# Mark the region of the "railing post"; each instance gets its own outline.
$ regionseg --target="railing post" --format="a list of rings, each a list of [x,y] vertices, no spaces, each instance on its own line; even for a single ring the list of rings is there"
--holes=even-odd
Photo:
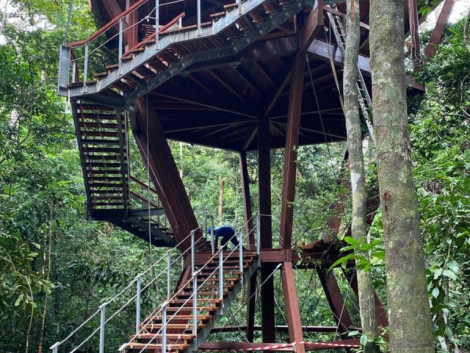
[[[77,64],[75,60],[73,60],[72,63],[72,83],[76,83],[77,81]]]
[[[139,332],[139,326],[141,322],[141,288],[142,278],[140,273],[136,278],[136,327],[136,334],[140,333]]]
[[[161,342],[162,352],[165,353],[166,351],[166,344],[167,324],[167,306],[168,302],[166,301],[165,301],[162,306],[162,337]]]
[[[159,0],[156,0],[155,11],[155,50],[158,50],[159,48],[159,6],[160,8]]]
[[[243,13],[242,8],[242,2],[241,0],[237,0],[238,12],[238,13],[240,17]]]
[[[197,22],[198,36],[200,36],[202,35],[201,24],[201,0],[197,0]]]
[[[195,236],[195,232],[193,229],[190,234],[191,234],[191,273],[193,277],[195,273]]]
[[[71,49],[63,45],[60,48],[60,61],[59,66],[58,85],[58,89],[67,89],[69,84],[70,67],[71,53]]]
[[[219,298],[221,301],[221,313],[223,313],[223,302],[224,294],[223,289],[224,291],[224,284],[223,265],[224,261],[223,260],[223,254],[224,248],[222,247],[219,252]]]
[[[215,217],[211,216],[211,246],[212,254],[215,254],[216,250],[216,240],[214,236],[214,218]]]
[[[204,227],[203,234],[205,235],[205,239],[207,239],[208,220],[208,216],[207,211],[204,211]]]
[[[87,87],[86,85],[88,73],[88,68],[89,50],[88,43],[86,43],[85,46],[84,51],[85,49],[84,58],[84,64],[83,83],[83,87],[85,93],[87,91]]]
[[[107,303],[104,303],[99,307],[100,311],[100,328],[99,347],[99,353],[104,353],[104,347],[105,331],[106,315],[105,310],[106,312],[106,307]]]
[[[58,353],[58,347],[60,346],[60,342],[57,342],[52,346],[50,348],[52,351],[52,353]]]
[[[241,279],[240,279],[242,286],[243,284],[243,245],[243,235],[241,231],[239,233],[239,261],[240,273]]]
[[[171,283],[171,256],[172,250],[169,250],[167,253],[167,299],[171,298],[170,297],[171,287],[170,289]]]
[[[123,21],[121,17],[119,20],[119,35],[118,54],[118,72],[121,76],[122,72],[122,67],[123,41]]]
[[[197,273],[193,273],[193,305],[192,309],[193,313],[193,327],[192,334],[197,337],[197,328],[198,324],[197,315],[197,296],[198,292],[197,281]]]

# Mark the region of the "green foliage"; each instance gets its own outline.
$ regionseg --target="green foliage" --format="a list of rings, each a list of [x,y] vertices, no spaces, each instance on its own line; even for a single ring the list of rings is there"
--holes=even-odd
[[[358,240],[350,236],[346,236],[343,241],[350,245],[341,248],[340,251],[348,254],[343,256],[332,264],[330,268],[333,268],[340,265],[345,269],[351,260],[355,260],[356,268],[366,271],[370,271],[373,265],[383,265],[385,258],[385,253],[383,247],[383,239],[378,239],[368,243],[366,238],[362,238]]]
[[[470,94],[468,70],[470,66],[470,54],[466,51],[463,39],[463,22],[448,29],[443,43],[440,47],[436,57],[425,66],[418,76],[427,83],[427,93],[419,100],[414,101],[411,107],[412,115],[411,135],[413,148],[414,171],[418,194],[421,219],[421,227],[429,264],[427,273],[429,294],[435,326],[435,334],[446,342],[450,350],[453,346],[462,347],[470,345],[470,310],[468,296],[470,289],[469,277],[470,273],[470,232],[468,226],[470,219],[470,147],[468,141],[470,130]]]

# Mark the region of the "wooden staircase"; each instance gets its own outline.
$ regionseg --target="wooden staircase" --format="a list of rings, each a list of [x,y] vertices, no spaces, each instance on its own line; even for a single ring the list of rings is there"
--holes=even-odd
[[[74,59],[73,49],[92,42],[91,40],[71,43],[61,48],[61,62],[59,74],[59,94],[69,97],[86,97],[87,101],[100,102],[116,107],[126,108],[134,103],[135,99],[144,95],[191,66],[204,61],[213,60],[235,55],[283,23],[295,14],[303,10],[306,5],[313,6],[316,2],[312,0],[247,0],[240,3],[242,8],[238,10],[238,3],[223,5],[221,9],[209,16],[211,21],[202,23],[199,29],[197,25],[179,26],[164,25],[159,34],[159,43],[155,43],[155,32],[146,29],[147,36],[135,48],[120,54],[118,63],[108,64],[103,72],[94,73],[94,79],[90,81],[87,73],[77,75],[79,63]],[[111,97],[104,94],[108,89],[120,93],[120,97]],[[181,14],[176,17],[181,18],[185,14]],[[176,22],[174,18],[170,23]]]
[[[108,221],[147,241],[156,246],[172,247],[176,244],[171,230],[158,222],[154,217],[163,215],[163,210],[141,196],[130,190],[129,151],[127,119],[124,111],[102,104],[73,99],[72,106],[77,138],[81,159],[87,198],[87,209],[88,217],[92,219]],[[140,201],[144,200],[148,209],[132,209],[131,204],[131,197],[137,197]],[[117,95],[115,92],[108,90],[107,95],[112,97]]]
[[[215,323],[239,292],[243,286],[255,272],[258,266],[257,254],[253,252],[243,252],[243,272],[240,272],[239,261],[239,252],[224,256],[223,273],[223,288],[224,292],[222,296],[218,293],[219,283],[219,261],[218,256],[201,266],[196,266],[197,276],[197,297],[191,297],[195,291],[193,287],[193,280],[189,280],[176,291],[167,302],[166,312],[166,351],[173,352],[193,352],[205,340]],[[121,350],[131,353],[146,352],[162,352],[163,326],[163,317],[161,310],[146,318],[140,326],[141,330],[137,335],[131,336],[130,342],[121,346]],[[197,304],[197,326],[195,331],[193,327],[193,309],[194,299]]]

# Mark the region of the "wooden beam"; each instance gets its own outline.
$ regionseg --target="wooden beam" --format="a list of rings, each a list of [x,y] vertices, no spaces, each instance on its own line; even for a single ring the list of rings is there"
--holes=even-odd
[[[134,136],[142,156],[143,160],[150,172],[150,176],[157,191],[166,215],[171,225],[177,243],[183,242],[179,247],[182,252],[190,247],[190,238],[185,239],[193,229],[198,229],[198,224],[191,206],[182,181],[161,126],[160,121],[150,103],[146,98],[137,99],[135,103],[137,111],[133,118],[132,124]],[[196,232],[196,239],[199,239],[202,235],[199,229]]]
[[[279,74],[272,88],[269,92],[265,93],[264,97],[266,97],[264,101],[263,107],[262,116],[267,117],[271,112],[274,106],[278,100],[287,84],[289,81],[291,73],[291,64],[294,62],[289,60],[288,64],[286,64]]]
[[[255,121],[257,118],[253,111],[245,106],[239,104],[239,102],[230,97],[222,96],[217,100],[218,104],[215,103],[216,99],[211,99],[204,94],[195,90],[187,88],[184,88],[184,94],[181,93],[183,89],[166,86],[165,89],[160,92],[155,92],[151,93],[151,96],[168,98],[174,100],[208,108],[218,111],[220,111],[248,118]]]
[[[253,342],[254,338],[255,308],[256,310],[256,294],[257,276],[256,272],[250,279],[247,290],[248,294],[247,303],[246,323],[247,321],[246,332],[246,338],[249,342]]]
[[[270,346],[281,345],[284,343],[262,343],[240,342],[204,342],[199,346],[198,350],[203,351],[207,350],[224,352],[231,351],[262,350],[263,347]],[[305,348],[307,351],[324,350],[332,349],[336,345],[337,348],[344,346],[352,348],[361,348],[360,343],[358,339],[345,339],[345,340],[317,342],[305,342]],[[295,352],[295,346],[293,347],[285,347],[278,351]]]
[[[243,103],[245,102],[244,98],[235,91],[237,90],[234,89],[216,74],[213,71],[209,70],[208,69],[208,73],[222,85],[225,89],[236,97]]]
[[[437,51],[437,49],[441,41],[443,31],[450,15],[454,6],[456,0],[445,0],[434,29],[432,33],[428,44],[425,50],[425,55],[430,58],[434,57]]]
[[[352,321],[349,314],[336,279],[333,273],[324,268],[319,267],[317,270],[321,283],[323,287],[330,307],[334,315],[335,320],[338,325],[338,332],[343,333],[348,332],[353,325]]]
[[[302,53],[306,51],[314,39],[319,30],[324,24],[323,15],[323,0],[318,0],[316,9],[312,9],[309,15],[306,20],[305,26],[301,29],[299,36],[299,49]]]
[[[292,70],[288,111],[288,123],[286,132],[285,159],[281,206],[280,243],[281,247],[285,249],[290,249],[292,237],[294,201],[295,201],[296,167],[297,151],[299,143],[299,137],[302,105],[305,59],[303,52],[299,52],[296,56]]]
[[[260,117],[258,121],[258,142],[259,196],[260,241],[261,249],[272,249],[271,192],[270,150],[269,131],[269,120],[265,117]],[[263,329],[262,334],[263,338],[263,342],[273,342],[276,340],[275,327],[275,316],[274,309],[275,305],[274,296],[274,281],[272,275],[275,266],[266,265],[261,268],[261,282],[263,285],[261,288],[262,303],[261,307],[262,311],[262,321]]]
[[[305,348],[303,343],[299,343],[304,341],[303,336],[301,319],[294,275],[293,271],[292,262],[285,262],[282,271],[282,283],[286,309],[286,315],[289,334],[290,342],[296,342],[295,351],[298,353],[305,353]]]
[[[200,87],[210,95],[214,94],[213,93],[207,86],[202,83],[196,78],[192,74],[188,74],[188,78]]]
[[[273,80],[266,72],[258,63],[256,60],[253,60],[253,64],[264,78],[272,85],[274,84],[274,82]]]

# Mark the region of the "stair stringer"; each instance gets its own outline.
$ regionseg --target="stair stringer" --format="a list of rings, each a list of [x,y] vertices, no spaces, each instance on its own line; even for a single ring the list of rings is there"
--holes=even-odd
[[[249,267],[243,276],[243,281],[239,281],[233,288],[228,295],[224,298],[223,302],[223,306],[218,309],[215,313],[213,317],[208,321],[205,327],[198,331],[197,337],[193,340],[189,347],[185,349],[182,353],[191,353],[197,350],[200,345],[204,342],[214,327],[216,323],[223,315],[223,311],[230,306],[232,302],[236,297],[243,287],[244,283],[248,283],[252,276],[256,274],[257,271],[260,266],[259,258],[257,258]]]

